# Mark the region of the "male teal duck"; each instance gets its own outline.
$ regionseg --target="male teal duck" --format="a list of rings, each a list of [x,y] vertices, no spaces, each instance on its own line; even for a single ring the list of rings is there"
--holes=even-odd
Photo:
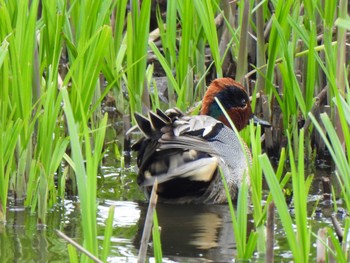
[[[150,194],[153,183],[157,179],[158,187],[157,192],[160,201],[180,203],[223,203],[227,200],[219,169],[220,166],[226,179],[232,199],[236,199],[238,190],[244,177],[249,183],[248,166],[244,151],[251,157],[248,147],[242,148],[238,138],[216,102],[214,97],[218,98],[232,120],[237,130],[241,130],[248,124],[249,120],[254,117],[254,121],[268,127],[268,123],[257,118],[252,113],[249,98],[242,85],[230,78],[220,78],[213,81],[208,88],[202,101],[201,115],[193,116],[188,116],[182,113],[179,109],[173,108],[163,112],[159,109],[155,113],[149,112],[148,119],[136,113],[135,117],[138,127],[144,135],[132,148],[137,152],[137,164],[139,169],[137,183],[146,190],[146,194]]]

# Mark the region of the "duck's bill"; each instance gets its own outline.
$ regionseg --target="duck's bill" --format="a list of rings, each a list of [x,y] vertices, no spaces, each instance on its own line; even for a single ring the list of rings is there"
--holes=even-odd
[[[252,119],[253,119],[255,125],[259,124],[260,125],[263,127],[269,128],[270,126],[271,128],[271,124],[267,121],[261,119],[254,115],[253,115]]]

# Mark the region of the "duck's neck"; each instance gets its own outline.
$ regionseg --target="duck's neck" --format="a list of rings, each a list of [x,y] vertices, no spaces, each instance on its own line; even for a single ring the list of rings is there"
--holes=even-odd
[[[208,115],[216,119],[219,119],[220,116],[224,114],[223,113],[220,107],[216,101],[214,101],[210,106],[207,113],[205,114]]]

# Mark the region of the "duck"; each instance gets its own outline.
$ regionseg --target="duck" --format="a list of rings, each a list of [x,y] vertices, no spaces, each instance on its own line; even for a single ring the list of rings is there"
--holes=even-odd
[[[258,118],[253,114],[249,98],[243,86],[231,78],[218,78],[211,82],[204,95],[199,115],[187,115],[177,108],[170,108],[164,112],[158,108],[155,112],[150,111],[147,117],[137,113],[134,114],[138,129],[142,132],[142,137],[131,147],[137,154],[137,165],[138,169],[137,182],[149,198],[153,184],[157,181],[157,188],[158,202],[175,203],[219,204],[228,202],[220,173],[220,169],[226,180],[232,201],[236,201],[239,187],[245,179],[250,184],[248,168],[251,163],[251,154],[249,149],[246,145],[242,146],[240,140],[223,113],[215,98],[219,100],[238,131],[246,127],[251,119],[265,127],[271,127],[268,122]]]

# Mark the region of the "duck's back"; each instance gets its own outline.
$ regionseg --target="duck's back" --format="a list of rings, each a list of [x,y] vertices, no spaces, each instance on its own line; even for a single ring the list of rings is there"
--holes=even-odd
[[[219,203],[227,201],[218,167],[221,167],[231,192],[231,197],[234,199],[248,166],[245,155],[239,140],[234,132],[219,121],[209,116],[185,116],[178,109],[170,109],[166,114],[157,110],[157,114],[151,113],[147,119],[137,115],[138,125],[146,136],[133,146],[138,153],[137,163],[139,168],[138,183],[149,193],[156,177],[158,184],[158,194],[161,200],[171,202],[186,202]],[[246,149],[248,156],[250,150]]]

